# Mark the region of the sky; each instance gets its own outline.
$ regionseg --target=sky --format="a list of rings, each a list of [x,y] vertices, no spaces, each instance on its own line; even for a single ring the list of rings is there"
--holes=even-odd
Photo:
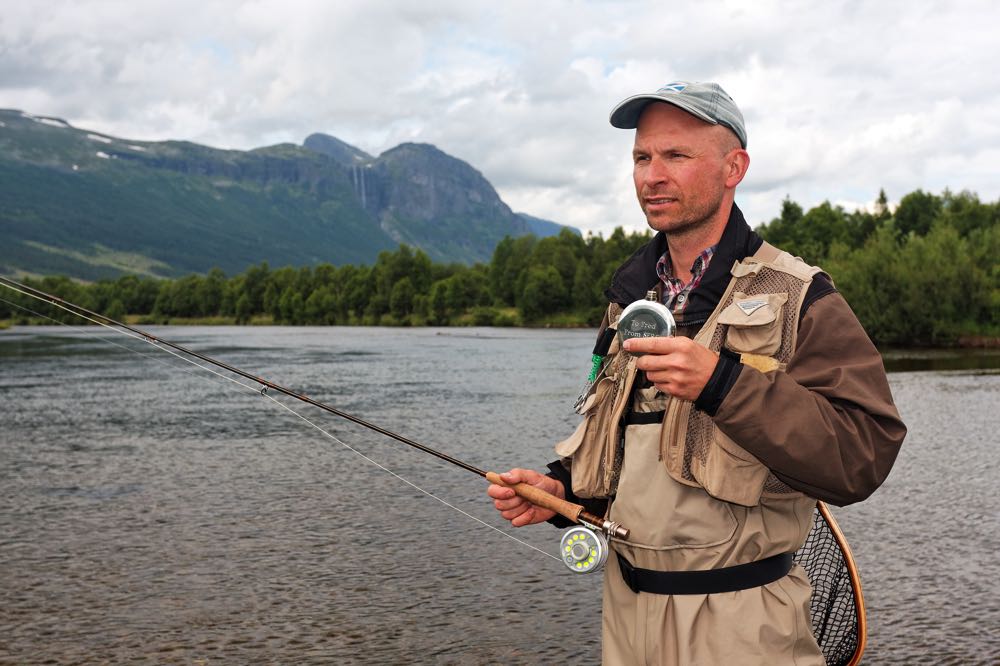
[[[883,187],[892,203],[911,191],[973,190],[986,202],[1000,199],[1000,77],[995,74],[1000,58],[1000,4],[992,1],[663,1],[608,2],[567,0],[483,2],[476,0],[363,1],[107,0],[0,0],[0,107],[63,118],[75,126],[135,140],[181,139],[223,148],[246,149],[285,142],[301,143],[312,132],[325,132],[375,155],[406,141],[430,143],[479,169],[512,209],[607,236],[617,225],[633,231],[646,227],[631,182],[630,153],[634,132],[610,127],[607,114],[622,99],[676,81],[718,81],[735,99],[746,119],[751,167],[736,197],[752,226],[776,217],[786,196],[808,209],[827,200],[851,210],[871,205]]]

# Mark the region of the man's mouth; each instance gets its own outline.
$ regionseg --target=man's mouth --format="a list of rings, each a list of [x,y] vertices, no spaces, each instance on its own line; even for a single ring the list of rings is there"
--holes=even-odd
[[[645,200],[648,205],[662,205],[675,202],[678,200],[671,197],[647,197]]]

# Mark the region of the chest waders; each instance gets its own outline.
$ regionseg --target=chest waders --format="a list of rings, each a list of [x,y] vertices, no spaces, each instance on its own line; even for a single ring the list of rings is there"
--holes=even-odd
[[[633,528],[628,543],[614,540],[605,578],[605,662],[610,663],[783,663],[777,657],[794,653],[798,664],[855,664],[864,645],[864,618],[859,586],[845,542],[830,537],[834,524],[823,506],[779,481],[769,470],[716,428],[708,415],[643,385],[628,354],[612,343],[592,388],[579,405],[585,420],[573,435],[555,448],[572,472],[573,492],[579,496],[611,498],[608,518]],[[730,286],[694,340],[714,351],[738,354],[744,364],[762,372],[782,372],[794,350],[800,306],[815,270],[765,244],[755,256],[734,266]],[[606,320],[612,330],[621,321],[621,309],[612,303]]]

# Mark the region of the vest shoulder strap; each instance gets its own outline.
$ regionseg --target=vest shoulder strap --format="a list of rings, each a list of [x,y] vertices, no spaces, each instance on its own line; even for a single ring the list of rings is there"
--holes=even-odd
[[[781,253],[781,251],[766,241],[763,241],[761,245],[758,249],[752,256],[756,261],[763,263],[771,263],[777,260]]]
[[[801,259],[775,247],[764,240],[761,245],[755,253],[742,261],[735,264],[731,272],[734,278],[738,278],[757,273],[764,266],[789,274],[805,282],[810,282],[815,274],[822,271],[819,267],[809,265]]]

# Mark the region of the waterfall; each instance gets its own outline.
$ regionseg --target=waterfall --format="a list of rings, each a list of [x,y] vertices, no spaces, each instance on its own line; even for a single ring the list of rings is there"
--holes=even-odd
[[[353,164],[351,168],[353,185],[356,196],[360,197],[363,209],[367,207],[365,168]]]

